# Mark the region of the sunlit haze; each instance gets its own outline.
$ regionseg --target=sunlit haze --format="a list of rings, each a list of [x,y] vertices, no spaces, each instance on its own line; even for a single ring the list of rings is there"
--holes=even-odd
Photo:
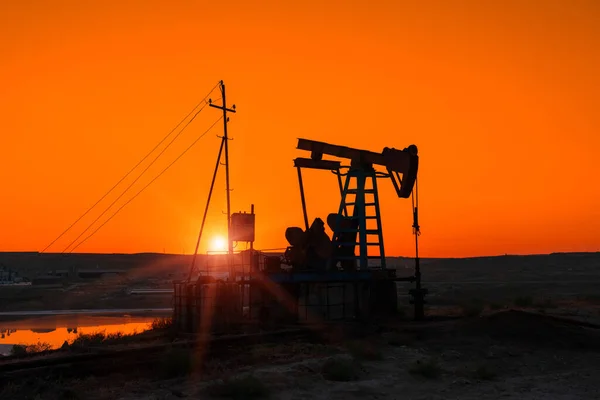
[[[227,251],[227,241],[225,237],[221,236],[216,236],[211,239],[210,244],[209,250],[212,252],[222,252]]]
[[[600,149],[600,1],[400,1],[227,1],[48,1],[21,0],[0,3],[0,49],[2,156],[0,160],[0,242],[2,251],[40,251],[94,203],[164,137],[221,78],[227,86],[227,103],[238,107],[229,122],[232,211],[247,211],[255,204],[257,227],[255,249],[286,247],[286,227],[304,225],[293,157],[308,155],[294,148],[299,137],[377,151],[390,147],[403,148],[414,143],[419,147],[420,254],[425,257],[464,256],[600,250],[600,197],[598,153]],[[76,252],[193,252],[220,143],[223,124],[219,124],[169,170],[79,248]],[[381,181],[380,194],[387,255],[414,255],[410,200],[397,198],[391,182]],[[221,112],[207,106],[175,143],[96,226],[158,174],[218,118]],[[308,171],[304,178],[310,220],[338,211],[339,194],[336,178],[330,172]],[[225,232],[225,172],[219,171],[200,251],[227,247],[216,235]],[[134,180],[136,173],[47,251],[60,252]]]

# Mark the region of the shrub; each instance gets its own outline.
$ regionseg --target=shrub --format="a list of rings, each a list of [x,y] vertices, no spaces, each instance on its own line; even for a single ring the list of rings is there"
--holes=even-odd
[[[90,333],[89,334],[79,333],[77,337],[70,343],[70,346],[75,347],[83,348],[90,347],[95,347],[103,345],[117,344],[122,343],[127,343],[131,341],[134,337],[136,333],[130,334],[125,334],[121,332],[118,332],[107,334],[103,331],[98,332]]]
[[[48,343],[42,342],[38,342],[33,344],[27,345],[13,345],[10,352],[11,356],[23,356],[27,354],[32,354],[52,350],[52,346]]]
[[[16,344],[12,346],[10,353],[10,355],[15,356],[22,356],[27,354],[27,350],[25,345],[16,345]]]
[[[173,325],[172,323],[172,319],[170,318],[157,318],[152,321],[151,325],[151,329],[154,330],[167,330],[171,329]]]

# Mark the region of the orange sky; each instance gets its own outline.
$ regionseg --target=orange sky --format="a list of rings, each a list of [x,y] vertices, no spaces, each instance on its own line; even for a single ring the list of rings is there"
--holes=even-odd
[[[105,192],[144,155],[222,78],[226,82],[229,100],[237,105],[239,112],[230,119],[233,210],[246,209],[254,202],[257,214],[257,248],[283,247],[286,226],[303,226],[296,173],[292,166],[297,136],[379,151],[385,146],[402,148],[414,142],[420,149],[421,250],[422,256],[461,256],[562,251],[595,251],[600,249],[600,170],[596,155],[600,150],[600,3],[593,1],[511,0],[501,1],[225,1],[21,1],[0,2],[0,121],[2,144],[0,163],[0,249],[6,251],[41,250]],[[77,251],[88,252],[193,251],[219,142],[213,132]],[[388,255],[413,255],[410,201],[396,198],[391,183],[382,181],[382,213]],[[337,183],[333,175],[318,171],[305,174],[309,219],[337,210]],[[133,189],[133,194],[160,171],[219,116],[219,111],[207,108],[164,156]],[[224,181],[220,179],[207,227],[209,235],[224,232]],[[60,251],[87,225],[81,224],[49,250]]]

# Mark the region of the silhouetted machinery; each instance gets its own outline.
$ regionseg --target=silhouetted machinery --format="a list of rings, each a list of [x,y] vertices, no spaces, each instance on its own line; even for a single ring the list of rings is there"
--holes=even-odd
[[[416,281],[417,287],[410,291],[415,305],[415,317],[420,318],[423,313],[423,306],[426,290],[420,287],[420,274],[417,254],[415,276],[397,278],[395,269],[388,269],[386,265],[377,180],[382,178],[390,179],[399,198],[410,198],[416,181],[419,161],[417,147],[413,144],[401,150],[386,147],[379,153],[299,138],[297,148],[311,152],[311,158],[295,158],[294,163],[298,173],[305,228],[289,227],[284,234],[290,245],[285,252],[284,261],[297,273],[302,272],[305,279],[310,278],[319,281],[379,280],[377,290],[388,295],[379,300],[392,302],[396,300],[395,281]],[[317,217],[309,226],[302,176],[302,168],[318,169],[332,172],[337,175],[341,196],[338,212],[329,214],[325,221]],[[349,166],[342,166],[340,161],[322,159],[324,155],[332,156],[351,161]],[[414,233],[418,235],[417,208],[413,207]],[[330,239],[325,230],[325,222],[333,233]],[[376,171],[375,166],[383,167],[386,171]]]
[[[377,153],[303,139],[299,139],[298,148],[311,152],[311,158],[295,158],[294,163],[298,173],[305,225],[305,230],[298,227],[291,227],[286,230],[286,238],[291,246],[287,249],[286,258],[295,269],[300,270],[312,269],[323,270],[339,269],[346,270],[381,268],[386,267],[377,182],[377,178],[390,178],[400,199],[410,197],[417,176],[418,164],[417,147],[412,145],[403,150],[386,147],[382,153]],[[317,217],[309,227],[302,178],[301,168],[308,168],[332,171],[337,175],[341,194],[341,200],[338,212],[329,214],[326,221],[333,234],[331,239],[326,235],[324,221]],[[330,155],[351,160],[350,167],[342,167],[340,161],[324,160],[322,155]],[[387,168],[387,173],[375,171],[374,164]],[[370,247],[379,254],[369,254]],[[343,168],[349,169],[346,173],[342,173]],[[341,183],[344,175],[345,182]]]
[[[294,163],[298,174],[305,228],[291,227],[286,230],[285,236],[290,245],[283,256],[254,250],[255,228],[255,216],[253,206],[250,213],[230,213],[229,189],[227,190],[228,238],[228,253],[206,257],[204,271],[193,283],[197,250],[194,255],[187,280],[174,282],[173,324],[179,329],[189,333],[206,333],[208,328],[214,331],[227,331],[245,327],[248,320],[263,323],[287,324],[293,322],[320,324],[322,320],[362,320],[395,310],[397,306],[397,281],[415,282],[416,286],[411,292],[417,320],[423,316],[423,307],[426,290],[421,288],[418,252],[415,261],[414,276],[398,277],[394,268],[387,268],[379,202],[378,179],[390,179],[399,198],[413,197],[413,233],[419,238],[417,175],[419,160],[415,144],[401,150],[385,147],[381,153],[335,145],[300,138],[296,148],[310,152],[310,158],[295,158]],[[325,219],[317,218],[309,225],[302,176],[302,168],[318,169],[333,172],[337,177],[341,198],[337,212],[329,214]],[[226,108],[224,83],[220,82],[224,106],[210,105],[224,112],[224,132],[197,244],[199,244],[224,146],[226,165],[229,166],[227,151],[227,112],[235,112],[235,108]],[[234,254],[233,243],[245,242],[250,244],[250,249]],[[341,161],[323,159],[325,155],[335,157],[350,163],[343,166]],[[227,268],[226,276],[214,273]],[[330,238],[326,231],[326,225],[333,231]],[[226,187],[229,188],[229,174],[226,173]],[[418,238],[415,243],[418,251]]]
[[[414,276],[397,276],[395,268],[389,268],[386,262],[379,201],[378,184],[379,179],[390,179],[399,199],[413,197],[413,232],[417,239],[419,234],[418,215],[417,175],[419,159],[416,146],[412,145],[400,150],[386,147],[379,153],[299,138],[297,148],[311,153],[309,158],[296,158],[293,163],[297,169],[303,211],[304,227],[290,227],[284,232],[289,245],[284,255],[264,253],[253,249],[255,222],[254,207],[250,213],[236,213],[231,216],[231,240],[251,243],[250,249],[236,254],[231,254],[227,264],[231,271],[226,279],[200,275],[197,282],[184,281],[174,283],[174,325],[189,332],[201,332],[205,323],[202,318],[210,318],[211,329],[227,331],[243,320],[257,321],[261,324],[319,323],[323,320],[365,320],[395,313],[398,304],[397,281],[414,282],[415,286],[409,291],[415,308],[415,319],[423,318],[426,289],[421,288],[418,252],[415,261]],[[331,172],[337,177],[341,198],[337,212],[329,214],[325,219],[315,218],[309,225],[302,177],[302,168],[318,169]],[[342,165],[341,161],[323,159],[326,155],[349,161],[349,165]],[[204,311],[211,308],[215,310],[210,315]],[[332,235],[327,234],[326,227],[330,228]],[[418,238],[415,243],[418,250]]]

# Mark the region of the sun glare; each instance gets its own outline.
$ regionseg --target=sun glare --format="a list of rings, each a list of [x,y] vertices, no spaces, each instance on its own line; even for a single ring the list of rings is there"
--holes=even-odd
[[[210,245],[209,251],[214,252],[223,252],[227,251],[227,242],[225,238],[221,236],[216,236],[212,238]]]

